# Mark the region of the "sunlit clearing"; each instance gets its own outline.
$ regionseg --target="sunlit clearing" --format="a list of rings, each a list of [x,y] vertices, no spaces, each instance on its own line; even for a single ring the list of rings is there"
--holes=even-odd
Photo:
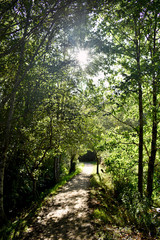
[[[86,67],[86,66],[89,62],[88,50],[79,50],[77,53],[77,54],[76,58],[79,64],[82,68]]]

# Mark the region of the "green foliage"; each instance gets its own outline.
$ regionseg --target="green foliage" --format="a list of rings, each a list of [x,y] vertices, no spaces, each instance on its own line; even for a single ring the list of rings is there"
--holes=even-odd
[[[160,178],[159,171],[159,134],[160,128],[158,124],[160,119],[158,108],[160,99],[159,93],[159,14],[160,6],[158,0],[140,2],[130,1],[89,1],[41,1],[41,5],[36,1],[26,1],[1,1],[0,6],[1,19],[0,46],[0,66],[1,70],[0,79],[0,138],[1,144],[0,153],[2,157],[0,166],[6,165],[4,184],[4,196],[5,208],[9,216],[23,203],[27,204],[42,191],[56,183],[58,179],[67,174],[70,170],[71,160],[77,162],[78,155],[89,149],[95,152],[98,158],[106,164],[106,172],[112,175],[112,181],[104,177],[99,184],[107,191],[114,183],[114,191],[118,201],[122,202],[133,220],[143,228],[150,229],[152,222],[150,215],[145,215],[143,223],[143,215],[148,212],[145,198],[140,201],[137,193],[132,205],[132,200],[137,190],[138,160],[138,153],[140,128],[139,113],[139,90],[142,89],[143,115],[143,166],[144,170],[143,181],[144,190],[146,188],[148,175],[147,171],[149,167],[148,162],[153,152],[157,150],[157,157],[152,162],[154,167],[153,176],[153,201],[158,203]],[[90,48],[90,62],[85,70],[78,66],[74,58],[70,53],[74,54],[75,48]],[[98,81],[93,78],[100,73],[104,73],[104,77]],[[105,219],[103,211],[99,210],[95,213]],[[152,134],[153,130],[153,125],[157,127],[157,133]],[[110,182],[110,187],[106,186],[106,182]],[[97,179],[92,182],[97,185]],[[153,143],[154,136],[156,136],[155,142]],[[136,211],[136,204],[139,210]]]
[[[94,214],[94,216],[95,218],[100,220],[104,222],[105,223],[109,222],[108,221],[108,217],[105,211],[101,209],[95,209]]]
[[[31,202],[29,207],[24,210],[23,211],[15,221],[10,222],[0,230],[0,239],[14,239],[18,237],[18,239],[21,235],[29,225],[37,213],[40,209],[42,205],[44,205],[47,200],[51,195],[55,195],[59,189],[63,186],[71,179],[82,171],[83,167],[83,165],[79,165],[74,173],[69,174],[63,177],[58,184],[51,188],[46,190],[40,194],[39,199],[37,202],[33,201],[31,205]]]
[[[142,233],[144,237],[155,236],[159,236],[158,230],[159,222],[158,217],[158,213],[156,213],[156,209],[150,207],[150,203],[147,198],[142,199],[138,192],[131,184],[124,181],[114,182],[112,178],[115,175],[108,175],[108,173],[104,173],[99,176],[95,174],[91,179],[91,188],[92,186],[91,195],[91,202],[95,209],[93,214],[95,223],[99,225],[99,235],[103,235],[107,236],[114,233],[115,229],[123,229],[123,231],[118,232],[114,239],[118,239],[124,230],[124,233],[131,236],[135,234],[134,230],[138,231]],[[128,230],[124,228],[128,225]],[[119,193],[117,190],[118,187]]]
[[[154,229],[151,228],[155,228],[154,216],[152,214],[150,208],[150,203],[149,203],[147,198],[141,199],[140,195],[137,191],[133,190],[128,186],[129,187],[124,190],[123,189],[123,194],[121,199],[127,211],[127,215],[128,213],[130,223],[136,225],[136,228],[142,231],[147,231],[148,233]]]

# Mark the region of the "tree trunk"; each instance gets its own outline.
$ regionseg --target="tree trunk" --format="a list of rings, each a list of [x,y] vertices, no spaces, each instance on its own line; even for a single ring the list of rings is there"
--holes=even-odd
[[[97,157],[97,173],[99,176],[99,162]]]
[[[152,62],[153,71],[152,78],[153,78],[152,83],[153,95],[152,99],[153,104],[152,109],[152,135],[151,150],[151,154],[149,158],[148,167],[147,186],[147,195],[149,199],[151,199],[153,190],[153,185],[154,167],[156,158],[157,146],[157,130],[158,126],[157,115],[158,111],[157,100],[157,88],[158,90],[156,75],[155,63],[156,51],[156,43],[157,25],[157,17],[158,13],[156,11],[155,14],[155,21],[153,39],[153,49],[151,50]]]
[[[142,197],[143,193],[143,111],[142,94],[142,88],[140,83],[139,86],[139,157],[138,174],[138,190]]]
[[[33,186],[33,196],[36,200],[38,198],[37,185],[37,181],[33,176],[32,180]]]
[[[60,172],[60,156],[56,156],[54,159],[54,183],[58,183],[59,182]]]
[[[94,151],[96,163],[97,163],[97,173],[99,176],[99,159],[98,159],[96,151]]]
[[[142,84],[141,75],[140,58],[140,34],[140,26],[138,26],[136,17],[134,20],[135,26],[135,37],[136,53],[137,71],[138,89],[139,108],[139,153],[138,170],[138,190],[142,198],[143,194],[143,99]]]
[[[157,102],[157,91],[158,85],[157,87],[156,72],[155,66],[156,48],[156,43],[157,25],[157,13],[155,13],[155,22],[153,40],[153,50],[151,50],[152,62],[152,66],[154,67],[152,76],[153,76],[152,86],[153,88],[153,96],[152,119],[152,134],[151,151],[151,155],[149,159],[148,166],[147,186],[147,195],[149,199],[151,199],[153,190],[153,185],[154,167],[156,158],[157,146],[157,130],[158,126],[157,115],[158,111]]]
[[[7,220],[4,210],[4,206],[3,202],[4,204],[3,197],[3,192],[4,186],[3,188],[4,182],[4,176],[5,168],[6,158],[5,154],[6,156],[5,152],[2,156],[1,154],[0,163],[0,225],[5,224]]]
[[[70,172],[69,170],[70,173],[75,172],[76,167],[76,163],[74,161],[76,154],[74,154],[71,156],[70,167]]]
[[[6,124],[4,134],[4,139],[2,145],[1,151],[0,164],[0,223],[4,223],[6,220],[6,218],[4,210],[4,204],[3,200],[4,196],[3,197],[4,187],[4,183],[5,167],[7,156],[6,157],[7,153],[9,144],[10,134],[11,126],[11,122],[14,110],[15,96],[15,94],[13,94],[11,99],[10,100],[10,106],[9,110]]]
[[[152,112],[153,116],[152,135],[151,150],[151,155],[149,159],[148,168],[147,185],[147,195],[150,200],[152,195],[153,189],[153,182],[154,168],[156,156],[157,146],[157,124],[158,126],[157,119],[157,95],[156,86],[156,82],[157,81],[153,80],[153,108]]]

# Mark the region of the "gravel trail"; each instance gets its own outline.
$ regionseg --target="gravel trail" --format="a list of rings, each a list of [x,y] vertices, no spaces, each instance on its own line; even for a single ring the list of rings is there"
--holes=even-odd
[[[93,164],[86,163],[81,174],[76,176],[64,186],[60,190],[56,195],[50,196],[47,202],[41,209],[37,216],[32,225],[28,228],[24,238],[25,240],[30,239],[36,240],[40,239],[51,240],[96,240],[95,234],[95,230],[92,224],[90,216],[90,211],[88,206],[89,188],[89,181],[90,177],[93,172]]]

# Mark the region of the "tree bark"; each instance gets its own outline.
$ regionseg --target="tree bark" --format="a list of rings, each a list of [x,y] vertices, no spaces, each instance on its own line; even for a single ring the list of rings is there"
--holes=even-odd
[[[138,190],[142,198],[143,194],[143,99],[142,84],[141,75],[140,58],[140,28],[141,27],[137,26],[137,19],[134,19],[135,23],[135,35],[136,53],[137,71],[138,89],[139,108],[139,153],[138,170]]]
[[[139,192],[141,195],[142,197],[143,193],[143,111],[142,94],[142,89],[140,84],[139,89],[139,163],[138,167],[139,165],[138,172],[138,188]]]
[[[149,157],[148,168],[147,185],[147,195],[149,199],[151,199],[153,190],[153,182],[154,168],[156,156],[157,148],[157,124],[158,126],[157,117],[157,86],[155,78],[153,81],[153,106],[152,115],[153,119],[152,128],[152,134],[151,151],[151,156]]]
[[[147,185],[147,195],[149,199],[151,199],[153,190],[153,184],[154,168],[156,156],[157,148],[157,124],[157,109],[156,111],[157,105],[157,100],[156,87],[154,82],[153,87],[153,116],[152,133],[151,151],[151,156],[149,157],[148,168]]]
[[[95,157],[95,158],[97,165],[96,171],[99,176],[99,159],[98,159],[96,151],[94,151]]]
[[[152,84],[153,93],[152,102],[153,103],[152,110],[152,133],[151,150],[151,154],[149,158],[148,166],[147,185],[147,195],[149,199],[151,199],[153,190],[153,183],[154,169],[156,157],[157,147],[157,130],[158,126],[157,115],[158,110],[157,103],[157,88],[158,88],[157,84],[156,75],[155,65],[156,47],[156,41],[157,23],[157,14],[155,14],[155,23],[153,41],[153,51],[151,51],[152,61],[152,65],[154,68],[152,76],[153,77]]]
[[[61,157],[60,156],[56,156],[54,159],[54,183],[58,183],[59,182],[60,174],[60,159]]]
[[[4,198],[3,194],[4,188],[4,182],[5,168],[7,157],[7,153],[9,144],[10,134],[11,126],[11,122],[14,110],[15,97],[15,93],[10,100],[10,108],[9,108],[7,120],[5,129],[4,134],[4,140],[2,144],[1,152],[0,163],[0,223],[5,223],[7,218],[6,217],[4,210],[4,203],[3,198]]]
[[[33,196],[36,200],[38,198],[37,185],[37,181],[33,176],[32,180],[33,186]]]
[[[6,158],[6,154],[5,152],[2,156],[1,154],[0,163],[0,225],[2,225],[6,223],[7,221],[7,220],[4,210],[3,192],[4,186],[3,188],[4,182],[4,176],[5,168]]]
[[[70,173],[75,172],[76,167],[76,163],[74,161],[76,154],[74,154],[71,156],[70,167],[70,172],[69,170]]]

